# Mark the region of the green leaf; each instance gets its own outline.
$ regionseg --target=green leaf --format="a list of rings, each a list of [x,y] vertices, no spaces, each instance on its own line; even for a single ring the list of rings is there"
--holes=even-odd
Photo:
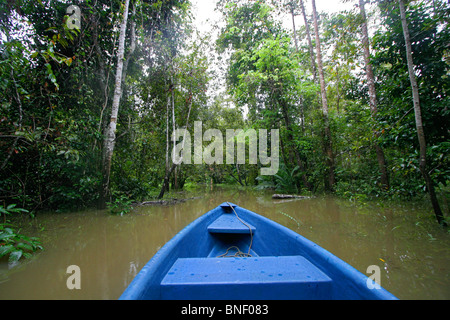
[[[4,241],[14,237],[15,235],[10,233],[2,232],[0,234],[0,241]]]
[[[0,246],[0,257],[6,256],[8,254],[14,250],[15,250],[14,246],[12,245],[2,245],[4,246]]]
[[[22,242],[23,243],[19,243],[17,246],[18,249],[20,249],[28,251],[33,251],[33,247],[29,244]]]
[[[20,250],[16,250],[18,251],[14,251],[10,253],[9,260],[7,261],[11,262],[15,262],[19,260],[22,256],[23,252]]]

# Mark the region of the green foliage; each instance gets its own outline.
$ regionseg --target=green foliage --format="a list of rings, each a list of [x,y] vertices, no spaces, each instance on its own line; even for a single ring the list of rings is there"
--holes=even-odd
[[[38,238],[25,236],[14,229],[12,225],[8,222],[7,217],[14,213],[28,213],[29,211],[25,209],[16,207],[16,204],[11,204],[6,207],[0,205],[0,212],[4,217],[4,222],[0,224],[0,258],[4,257],[8,257],[8,262],[13,263],[19,261],[22,257],[27,258],[31,257],[32,253],[40,249],[43,249]]]
[[[249,185],[258,184],[258,188],[273,188],[283,192],[322,191],[325,186],[327,156],[324,149],[324,122],[319,103],[319,84],[310,67],[309,49],[304,26],[296,26],[298,45],[294,42],[292,30],[283,28],[277,17],[291,11],[278,1],[219,0],[218,9],[223,13],[224,23],[215,45],[221,59],[228,53],[226,73],[227,92],[219,92],[210,85],[215,76],[210,67],[213,61],[207,55],[212,43],[210,36],[192,38],[190,2],[185,0],[131,2],[125,57],[126,72],[118,120],[110,183],[112,199],[108,207],[112,213],[123,214],[130,210],[131,199],[142,200],[156,193],[166,172],[166,148],[171,149],[174,143],[165,139],[174,129],[187,127],[191,132],[193,121],[202,120],[204,129],[280,129],[280,169],[276,176],[260,177],[258,165],[245,164],[235,165],[180,165],[171,177],[172,188],[189,188],[197,184],[226,183]],[[41,3],[25,0],[6,3],[0,16],[2,40],[0,48],[0,190],[7,212],[16,211],[16,203],[33,211],[41,209],[65,210],[92,206],[97,203],[102,182],[103,139],[110,115],[117,58],[118,25],[123,11],[121,1],[75,1],[83,15],[80,31],[67,28],[67,1],[51,0]],[[405,56],[404,40],[396,1],[377,1],[377,10],[369,13],[382,23],[372,39],[372,63],[376,79],[378,113],[373,117],[368,104],[368,90],[362,55],[359,10],[330,14],[320,13],[319,23],[329,110],[329,122],[336,168],[336,193],[344,197],[365,201],[366,197],[396,197],[409,199],[422,196],[426,191],[418,167],[418,150],[415,122]],[[408,1],[408,17],[428,148],[427,154],[431,177],[441,189],[447,188],[450,180],[449,93],[449,4],[445,1]],[[382,146],[388,165],[390,190],[381,189],[375,144]],[[132,21],[135,25],[136,49],[131,56]],[[10,231],[4,231],[5,239],[12,239]]]
[[[117,24],[121,18],[121,2],[100,1],[75,1],[83,16],[80,30],[69,29],[66,24],[68,2],[51,0],[42,5],[26,0],[8,5],[2,10],[0,29],[3,39],[0,49],[0,191],[7,203],[17,203],[35,210],[42,209],[71,210],[96,205],[102,180],[101,162],[104,129],[107,125],[114,88],[114,72],[117,60],[116,56]],[[130,9],[130,21],[135,21],[138,46],[133,57],[126,56],[128,69],[124,83],[123,104],[120,108],[117,137],[117,151],[113,163],[112,186],[117,191],[122,191],[136,198],[143,198],[156,187],[163,173],[160,161],[164,141],[159,133],[165,129],[160,116],[165,104],[169,79],[177,78],[183,85],[176,97],[180,102],[186,99],[182,90],[199,82],[194,99],[203,93],[205,73],[191,61],[180,59],[185,68],[168,70],[168,63],[181,49],[189,32],[189,2],[183,0],[132,3],[136,8],[135,13]],[[180,105],[176,112],[186,112]],[[127,39],[127,50],[130,44]]]
[[[293,193],[297,194],[300,190],[298,186],[299,182],[299,167],[297,166],[291,170],[286,167],[285,164],[281,164],[281,165],[277,174],[273,176],[261,176],[255,177],[259,184],[254,188],[258,190],[270,189],[274,189],[275,191],[289,193]]]
[[[32,253],[38,250],[43,249],[38,238],[34,237],[29,237],[19,233],[8,224],[0,224],[0,258],[4,257],[8,257],[8,262],[13,263],[19,261],[22,257],[26,258],[30,258],[32,255]]]
[[[396,197],[404,199],[422,196],[426,190],[418,168],[417,138],[404,47],[404,40],[396,2],[379,1],[380,17],[385,28],[379,28],[373,40],[373,65],[377,80],[378,113],[375,118],[370,110],[361,44],[359,10],[332,14],[321,14],[320,25],[322,40],[330,125],[336,162],[337,194],[351,199],[364,200],[369,197]],[[280,128],[282,155],[285,164],[276,177],[257,177],[258,188],[276,188],[293,191],[307,183],[316,191],[321,191],[327,170],[325,153],[322,146],[324,126],[317,102],[318,86],[311,82],[310,64],[307,44],[300,41],[299,50],[294,50],[292,36],[265,13],[279,9],[279,5],[265,11],[267,3],[226,0],[220,2],[226,23],[218,40],[219,50],[230,50],[231,54],[227,77],[229,90],[238,105],[249,107],[249,122],[256,128]],[[444,17],[450,11],[446,1],[437,1],[432,4],[420,1],[409,3],[408,16],[413,42],[414,59],[416,66],[428,147],[427,154],[432,169],[430,174],[437,185],[445,186],[449,181],[448,116],[448,45],[448,20]],[[382,189],[374,144],[380,145],[386,156],[391,189]],[[305,30],[301,27],[296,29],[300,40],[305,36]]]
[[[115,192],[113,196],[114,196],[114,201],[110,202],[107,203],[107,207],[108,211],[112,214],[119,215],[123,216],[122,215],[126,214],[134,208],[131,205],[133,201],[126,195],[122,193],[118,192]]]
[[[21,208],[16,208],[17,205],[15,204],[11,204],[6,207],[0,206],[0,214],[6,215],[5,216],[5,218],[13,213],[17,213],[24,212],[28,213],[29,211],[25,209]]]
[[[275,181],[276,190],[290,193],[291,192],[296,193],[300,192],[297,186],[297,180],[299,167],[297,166],[291,170],[288,170],[285,166],[281,166],[280,170],[279,170],[278,174],[274,175]]]
[[[376,74],[379,80],[377,88],[380,102],[378,120],[381,133],[380,141],[382,146],[390,150],[393,193],[411,197],[422,193],[425,189],[418,167],[418,140],[415,134],[415,123],[409,78],[408,77],[405,48],[401,24],[397,5],[383,2],[379,5],[381,12],[382,23],[387,27],[387,31],[378,31],[374,37],[375,55],[373,61]],[[437,1],[433,3],[421,2],[411,2],[407,9],[408,23],[412,39],[413,58],[416,69],[416,77],[419,88],[420,100],[424,128],[427,141],[427,160],[433,180],[437,184],[446,185],[449,181],[449,132],[447,128],[450,118],[447,106],[449,102],[449,86],[448,75],[450,68],[447,45],[450,39],[447,16],[450,9],[448,3]],[[393,47],[392,43],[398,44]]]

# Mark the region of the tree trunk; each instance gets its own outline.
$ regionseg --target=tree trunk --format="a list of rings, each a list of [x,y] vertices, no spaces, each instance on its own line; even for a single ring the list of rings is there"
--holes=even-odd
[[[305,187],[307,187],[309,191],[310,189],[311,191],[311,186],[308,182],[305,172],[305,169],[299,155],[297,148],[293,148],[295,149],[295,154],[297,162],[302,171],[302,178],[304,182]],[[290,1],[290,10],[292,18],[293,30],[295,42],[296,52],[299,53],[299,49],[298,44],[296,28],[295,23],[295,12],[294,3]],[[300,113],[300,119],[301,123],[302,133],[304,132],[304,124],[303,103],[301,97],[299,97]],[[287,110],[283,109],[285,113],[285,117],[286,125],[288,125],[289,119],[288,120]],[[288,126],[288,132],[290,132],[290,128]],[[309,27],[307,27],[308,29],[309,31]],[[288,134],[291,135],[291,133]]]
[[[177,165],[177,164],[172,161],[172,165],[166,171],[166,173],[163,182],[162,187],[158,196],[158,200],[159,199],[163,198],[164,194],[169,188],[169,181],[171,173],[173,172]],[[189,106],[188,113],[186,121],[186,130],[188,129],[190,114],[192,106],[192,93],[189,93],[189,97],[188,100]],[[185,138],[184,136],[183,141],[182,149],[184,149]]]
[[[296,29],[295,22],[295,18],[294,5],[291,1],[290,6],[290,12],[291,14],[293,27],[294,41],[297,54],[299,51],[298,42]]]
[[[132,3],[132,12],[131,17],[133,18],[130,22],[130,38],[131,40],[129,48],[129,52],[124,62],[123,71],[123,76],[122,74],[123,79],[125,79],[127,74],[128,65],[131,58],[136,48],[136,22],[134,18],[136,14],[136,3]]]
[[[163,183],[162,192],[162,196],[166,190],[169,190],[169,176],[170,176],[169,172],[170,168],[169,159],[169,151],[170,147],[169,136],[169,106],[171,102],[171,92],[173,89],[172,85],[170,85],[169,93],[166,108],[166,144],[165,165],[165,177]]]
[[[422,121],[418,87],[415,76],[410,37],[409,31],[406,19],[405,6],[403,0],[398,0],[403,31],[405,42],[407,63],[412,92],[416,126],[419,144],[420,152],[419,167],[426,184],[430,197],[434,212],[436,216],[438,223],[446,227],[447,225],[437,199],[434,188],[433,182],[427,170],[426,157],[426,142],[423,124]]]
[[[325,179],[325,188],[327,191],[331,191],[335,183],[334,162],[334,157],[332,149],[332,141],[328,115],[328,108],[323,68],[322,64],[321,47],[319,34],[318,21],[315,0],[312,0],[313,15],[315,35],[316,41],[316,49],[317,61],[319,76],[321,90],[322,104],[322,109],[325,127],[324,147],[326,156],[327,170],[327,176]]]
[[[317,76],[314,53],[310,30],[308,20],[306,14],[305,8],[304,7],[303,0],[300,0],[300,4],[304,20],[306,31],[307,38],[309,47],[309,51],[311,63],[311,70],[313,74],[314,80],[314,82],[316,82]]]
[[[170,176],[173,171],[177,165],[174,163],[172,163],[172,165],[166,172],[163,182],[162,187],[158,196],[158,199],[162,199],[164,195],[165,191],[169,190],[169,182]]]
[[[111,162],[115,144],[117,120],[120,101],[122,93],[122,85],[123,67],[124,57],[125,39],[128,15],[129,1],[131,0],[125,0],[125,4],[123,16],[123,20],[120,26],[119,45],[117,57],[117,65],[115,81],[115,89],[113,98],[110,122],[106,134],[106,138],[104,144],[104,152],[102,169],[103,171],[103,178],[100,207],[105,207],[106,202],[109,192],[109,187],[111,168]]]
[[[365,0],[359,0],[360,12],[362,19],[361,30],[362,28],[362,40],[364,52],[364,57],[369,93],[369,102],[371,110],[371,114],[374,119],[377,112],[377,101],[374,77],[371,63],[370,62],[370,55],[369,40],[367,24],[367,20],[365,10]],[[380,146],[376,140],[375,145],[375,149],[380,173],[381,187],[385,189],[389,189],[389,179],[388,175],[386,162],[383,150]],[[379,133],[374,129],[374,135],[377,139],[379,137]]]

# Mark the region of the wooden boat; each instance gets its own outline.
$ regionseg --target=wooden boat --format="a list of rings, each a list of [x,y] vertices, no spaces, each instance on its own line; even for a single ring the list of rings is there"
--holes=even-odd
[[[119,299],[206,300],[270,300],[281,299],[285,300],[308,299],[397,299],[394,295],[375,284],[372,280],[329,252],[309,240],[285,227],[255,213],[228,202],[225,202],[197,219],[182,230],[154,255],[152,259],[144,266]]]

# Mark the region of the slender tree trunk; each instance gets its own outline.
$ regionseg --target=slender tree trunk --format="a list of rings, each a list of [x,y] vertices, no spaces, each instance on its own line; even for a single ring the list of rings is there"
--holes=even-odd
[[[296,50],[296,52],[299,52],[298,43],[296,28],[295,23],[295,16],[294,9],[294,5],[291,1],[290,6],[290,8],[292,20],[293,27],[294,39]]]
[[[364,57],[369,93],[369,102],[371,110],[371,114],[374,119],[377,112],[377,101],[374,77],[372,66],[370,62],[370,52],[368,31],[367,24],[367,20],[365,10],[365,0],[359,0],[360,13],[362,18],[362,25],[361,23],[362,35],[363,35],[362,40],[364,52]],[[375,142],[375,148],[380,174],[381,186],[385,189],[389,189],[389,179],[388,175],[386,162],[383,150],[380,146],[378,142]],[[374,134],[377,139],[379,136],[379,132],[378,132],[374,129]]]
[[[169,169],[166,172],[162,186],[162,187],[158,196],[158,200],[159,199],[163,198],[164,194],[168,189],[170,176],[174,170],[177,166],[177,164],[173,162]],[[186,121],[186,130],[188,129],[190,114],[192,106],[192,93],[190,93],[189,100],[188,99],[189,106],[188,113]],[[186,139],[185,135],[183,139],[182,149],[184,149],[184,144]]]
[[[169,155],[170,144],[169,135],[169,108],[171,101],[172,93],[174,89],[172,84],[171,83],[166,108],[166,144],[165,167],[165,175],[163,181],[162,187],[158,196],[158,199],[161,199],[164,195],[165,191],[169,191],[169,179],[172,172],[175,168],[176,164],[172,163],[172,166],[170,166]]]
[[[125,4],[123,16],[123,20],[120,26],[119,45],[117,57],[117,65],[115,83],[115,89],[113,98],[110,122],[108,127],[104,144],[104,153],[102,169],[103,171],[103,180],[100,204],[101,207],[105,207],[106,202],[109,192],[109,188],[111,168],[111,163],[115,144],[117,120],[121,96],[122,94],[122,85],[123,67],[124,59],[125,39],[128,15],[129,4],[130,0],[125,0]]]
[[[326,92],[326,88],[323,69],[322,62],[321,47],[319,34],[318,21],[315,0],[312,0],[313,17],[316,42],[316,49],[317,61],[319,76],[321,90],[322,104],[322,109],[325,127],[325,131],[324,144],[326,156],[327,168],[327,176],[325,180],[325,188],[327,191],[331,191],[335,183],[334,162],[334,155],[332,149],[332,141],[330,127],[329,125],[328,108]]]
[[[311,63],[311,70],[313,74],[314,80],[314,82],[316,82],[317,76],[314,53],[310,30],[308,21],[305,9],[303,2],[303,0],[300,0],[300,4],[304,20],[306,31],[307,38],[309,47],[309,51]]]
[[[124,61],[123,72],[122,78],[125,79],[127,74],[128,66],[130,60],[133,55],[136,48],[136,22],[134,18],[135,18],[136,12],[136,3],[132,3],[132,11],[131,15],[132,19],[130,22],[130,37],[131,41],[130,43],[128,55]]]
[[[165,177],[163,183],[163,189],[165,190],[169,190],[169,178],[170,174],[168,175],[169,169],[170,171],[169,152],[170,147],[169,132],[169,106],[171,102],[171,93],[173,89],[172,84],[170,87],[170,91],[168,97],[166,108],[166,144],[165,165]]]
[[[426,155],[426,142],[423,124],[422,121],[418,87],[415,76],[410,37],[409,31],[406,19],[405,6],[403,0],[398,0],[403,31],[404,35],[409,76],[412,90],[413,101],[414,107],[416,127],[418,137],[420,152],[419,167],[426,184],[430,197],[434,212],[436,216],[438,223],[446,227],[447,225],[440,207],[436,196],[433,182],[427,170]]]
[[[177,128],[176,129],[175,112],[175,107],[174,103],[175,99],[174,95],[174,91],[172,89],[172,127],[174,132]],[[173,182],[172,189],[178,189],[178,178],[177,180],[178,168],[180,167],[175,167],[174,172],[174,178]],[[176,141],[174,137],[173,144],[173,152],[175,151],[175,147]],[[173,80],[172,78],[172,82],[173,84]]]
[[[307,179],[305,167],[302,162],[297,148],[294,148],[297,163],[302,172],[302,177],[305,187],[309,190],[313,189],[312,188]],[[295,12],[294,3],[290,1],[290,9],[292,18],[293,30],[295,42],[296,52],[299,52],[295,22]],[[301,126],[302,130],[302,135],[304,132],[304,124],[303,103],[301,97],[299,97],[300,113]],[[289,119],[287,114],[287,110],[284,109],[285,104],[283,102],[283,110],[286,124],[289,131],[289,135],[291,135],[289,125]]]

